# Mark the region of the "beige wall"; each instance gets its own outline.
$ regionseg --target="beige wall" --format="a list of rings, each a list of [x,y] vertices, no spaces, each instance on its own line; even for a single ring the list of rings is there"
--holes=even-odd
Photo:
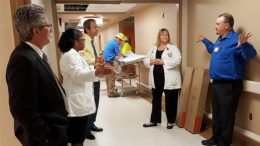
[[[260,31],[259,27],[260,25],[259,14],[259,10],[260,0],[246,0],[248,1],[240,0],[198,0],[194,1],[192,0],[188,0],[188,7],[187,28],[187,38],[188,66],[200,66],[208,68],[210,59],[210,56],[205,49],[205,46],[201,43],[196,43],[196,34],[201,34],[205,36],[214,43],[218,36],[215,33],[215,21],[219,14],[226,12],[230,13],[234,16],[235,22],[234,29],[236,30],[240,28],[247,32],[251,32],[253,35],[249,40],[260,54],[260,44],[259,40],[260,36]],[[237,114],[237,118],[236,122],[238,126],[242,127],[256,134],[260,135],[260,127],[258,123],[260,123],[260,95],[249,93],[243,93],[242,98],[241,96]],[[245,79],[255,81],[260,81],[259,68],[260,64],[259,53],[256,58],[247,62],[246,65],[246,74]],[[248,115],[249,111],[253,113],[253,120],[251,121],[248,120]]]
[[[46,45],[43,49],[43,50],[46,54],[48,58],[48,60],[54,73],[57,75],[58,75],[57,57],[56,52],[55,39],[54,34],[54,30],[52,33],[52,40],[50,44]],[[52,7],[51,3],[52,4],[51,0],[31,0],[32,5],[33,4],[36,4],[41,6],[45,8],[46,9],[47,19],[48,19],[50,24],[54,24],[53,21],[53,16]]]
[[[176,4],[155,4],[145,9],[139,11],[134,14],[135,18],[135,42],[136,54],[139,54],[146,55],[151,46],[155,44],[156,42],[158,30],[162,28],[166,28],[169,30],[172,42],[172,43],[176,45],[177,29],[177,13]],[[143,66],[141,68],[141,82],[148,84],[148,74],[149,70]],[[164,12],[164,19],[162,16],[162,12]]]
[[[102,36],[101,37],[101,44],[102,48],[101,48],[103,51],[108,41],[114,38],[115,36],[119,31],[119,23],[116,23],[112,25],[104,30],[100,31],[98,35]],[[95,44],[99,44],[99,40],[95,41],[98,42]],[[94,38],[96,39],[99,37]]]
[[[0,70],[0,98],[1,96],[0,105],[1,109],[0,110],[0,116],[1,114],[0,123],[0,146],[18,146],[19,144],[18,140],[15,138],[13,124],[13,120],[10,113],[8,99],[8,91],[6,82],[5,77],[6,67],[11,53],[14,48],[14,43],[12,25],[11,15],[10,2],[9,0],[2,0],[0,6],[0,17],[1,21],[0,28],[0,63],[1,61]]]

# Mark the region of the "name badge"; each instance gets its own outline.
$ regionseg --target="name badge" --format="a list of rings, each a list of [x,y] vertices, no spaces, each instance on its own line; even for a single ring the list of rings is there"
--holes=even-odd
[[[172,57],[172,52],[169,52],[168,55],[170,57]]]
[[[216,47],[214,50],[214,52],[218,52],[219,51],[219,47]]]

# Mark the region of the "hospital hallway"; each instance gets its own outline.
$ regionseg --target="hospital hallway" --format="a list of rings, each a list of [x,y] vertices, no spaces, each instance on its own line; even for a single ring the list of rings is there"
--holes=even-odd
[[[160,146],[201,146],[201,142],[204,138],[198,134],[192,134],[184,129],[177,126],[170,130],[166,129],[166,117],[164,111],[162,114],[162,124],[156,127],[145,128],[144,129],[142,125],[150,120],[151,109],[152,107],[150,103],[143,98],[139,96],[135,96],[135,92],[130,92],[126,96],[120,97],[108,98],[106,91],[106,85],[104,79],[101,79],[101,87],[99,108],[97,116],[97,121],[94,123],[99,127],[101,127],[105,130],[102,132],[91,132],[96,136],[96,140],[90,140],[86,139],[83,146]],[[121,87],[118,81],[116,84],[117,88]]]

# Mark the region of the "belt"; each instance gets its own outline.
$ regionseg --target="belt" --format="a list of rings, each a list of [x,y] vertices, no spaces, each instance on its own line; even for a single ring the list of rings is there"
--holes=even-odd
[[[109,61],[105,63],[109,63],[111,65],[115,64],[114,63],[114,61]]]
[[[236,80],[232,79],[221,79],[217,80],[213,80],[213,83],[233,83],[238,82],[243,80],[241,79],[234,79]]]

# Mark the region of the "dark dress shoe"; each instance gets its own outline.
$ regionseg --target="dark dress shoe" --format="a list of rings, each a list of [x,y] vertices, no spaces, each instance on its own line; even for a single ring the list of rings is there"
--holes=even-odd
[[[152,127],[157,126],[157,123],[154,123],[150,124],[143,124],[143,127]]]
[[[103,131],[103,129],[95,126],[94,124],[90,129],[92,131],[99,132]]]
[[[87,138],[85,139],[94,140],[95,140],[95,136],[89,131],[87,132],[85,137]]]
[[[173,126],[176,124],[174,123],[167,123],[167,129],[173,129]],[[168,126],[168,124],[173,124],[170,126]]]
[[[173,129],[173,125],[169,126],[167,124],[167,129]]]
[[[202,141],[202,145],[211,146],[218,145],[218,141],[213,137],[209,138],[211,139],[205,140]]]

